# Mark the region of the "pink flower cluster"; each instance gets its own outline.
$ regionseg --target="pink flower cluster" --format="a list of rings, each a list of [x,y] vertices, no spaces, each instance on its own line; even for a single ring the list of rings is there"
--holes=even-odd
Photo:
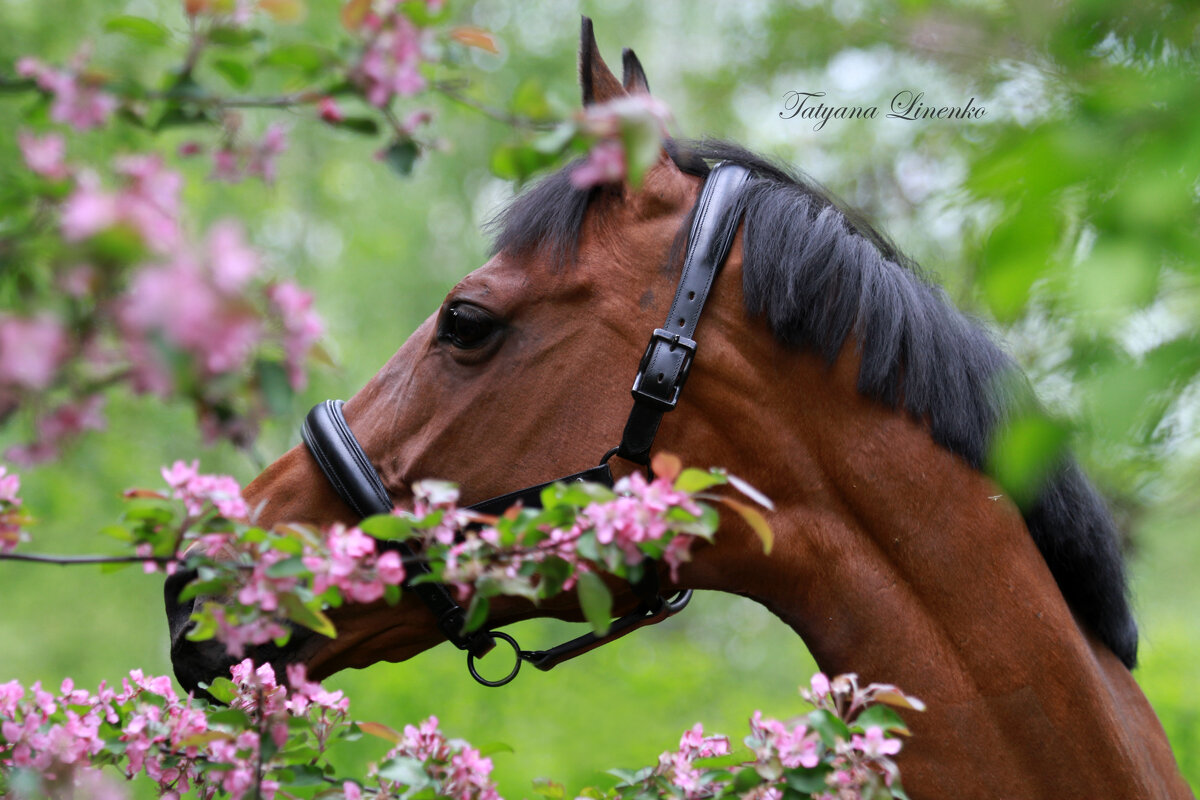
[[[87,57],[87,52],[81,52],[73,61],[71,67],[62,70],[51,67],[32,57],[21,58],[16,65],[17,72],[20,76],[33,79],[42,90],[52,95],[54,99],[50,109],[51,120],[69,125],[80,131],[85,131],[103,126],[118,106],[117,99],[96,86],[89,84],[83,70]]]
[[[213,376],[239,370],[263,338],[262,318],[256,309],[246,303],[245,294],[260,268],[259,256],[246,244],[240,226],[230,220],[213,225],[204,248],[198,253],[179,250],[163,264],[141,270],[134,278],[118,314],[137,373],[137,387],[165,395],[173,386],[167,365],[156,355],[154,341],[161,336],[170,344],[193,356],[202,375]]]
[[[598,185],[620,183],[628,174],[628,156],[622,131],[629,128],[641,128],[643,135],[660,137],[667,133],[667,124],[671,117],[669,109],[665,104],[647,94],[639,93],[620,97],[605,103],[588,106],[582,112],[577,126],[583,134],[597,139],[584,162],[573,169],[570,176],[572,184],[578,189],[586,189]]]
[[[16,473],[8,473],[6,466],[0,465],[0,554],[11,552],[22,542],[27,541],[29,537],[23,526],[25,521],[21,508],[22,501],[18,494],[20,490],[20,477]]]
[[[157,784],[161,797],[173,799],[194,788],[202,798],[222,791],[234,800],[260,793],[270,800],[281,786],[269,773],[281,765],[263,754],[257,730],[239,729],[229,722],[211,724],[204,709],[177,695],[168,676],[149,677],[135,669],[117,691],[102,682],[94,694],[75,688],[70,678],[64,681],[57,696],[36,683],[27,690],[15,681],[0,685],[0,768],[34,769],[44,780],[75,787],[78,796],[105,796],[85,789],[112,789],[97,782],[98,765],[115,762],[128,779],[143,773]],[[274,744],[273,753],[283,748],[299,726],[313,732],[318,752],[323,752],[334,730],[347,723],[348,701],[341,692],[331,692],[308,680],[302,667],[289,667],[290,690],[279,685],[269,664],[257,668],[246,660],[232,668],[234,692],[230,707],[247,711],[253,725],[257,719]],[[119,733],[101,734],[105,729]]]
[[[579,512],[570,528],[550,528],[539,531],[544,538],[532,547],[501,548],[500,535],[495,526],[485,526],[477,531],[465,530],[469,523],[478,520],[454,506],[458,490],[436,489],[438,482],[419,482],[415,487],[414,516],[419,517],[436,508],[443,512],[442,522],[426,534],[429,542],[448,545],[444,558],[444,580],[456,585],[461,597],[469,596],[472,585],[486,575],[507,581],[523,580],[522,565],[559,557],[572,567],[562,589],[573,589],[579,573],[594,571],[594,567],[579,555],[577,548],[580,537],[592,532],[610,570],[616,562],[629,566],[639,564],[647,554],[642,548],[648,543],[663,543],[656,554],[666,562],[675,578],[680,565],[687,561],[697,536],[680,531],[680,523],[667,518],[676,509],[698,517],[702,511],[690,494],[674,489],[672,481],[662,477],[649,481],[640,473],[633,473],[614,484],[615,499],[590,503]],[[421,494],[438,490],[437,503],[424,499]]]
[[[773,758],[777,757],[784,768],[794,768],[798,767],[813,768],[820,762],[820,738],[816,731],[811,730],[802,722],[787,724],[775,719],[763,717],[761,711],[756,710],[751,717],[750,724],[751,735],[748,742],[761,763],[769,762]]]
[[[66,146],[65,139],[61,134],[48,134],[42,137],[38,137],[26,131],[19,131],[18,142],[26,166],[36,174],[56,180],[68,177],[69,171],[65,165]]]
[[[231,654],[241,658],[247,647],[287,636],[288,604],[284,598],[307,586],[319,597],[332,588],[350,602],[369,603],[383,598],[389,586],[400,586],[406,578],[402,560],[395,551],[377,552],[376,541],[356,527],[334,525],[319,539],[303,539],[299,548],[276,549],[256,538],[252,541],[241,541],[236,530],[247,523],[250,511],[242,497],[240,484],[230,476],[200,473],[198,461],[178,461],[162,470],[162,477],[170,488],[169,498],[182,502],[186,512],[185,529],[201,524],[212,532],[188,535],[200,553],[234,568],[236,579],[229,606],[206,604],[203,612],[211,615],[216,630],[215,635]],[[297,549],[307,575],[288,570],[276,574],[275,566],[293,557]],[[156,563],[147,561],[148,569]]]
[[[181,208],[179,195],[184,182],[180,174],[164,167],[161,157],[154,155],[132,155],[117,159],[114,164],[116,173],[122,178],[122,187],[113,193],[102,186],[99,176],[89,170],[80,171],[74,190],[62,206],[61,225],[64,238],[68,241],[80,241],[119,225],[132,230],[149,249],[161,254],[173,253],[182,243],[182,232],[179,220]]]
[[[0,315],[0,385],[7,391],[24,389],[31,390],[44,390],[53,383],[64,360],[70,351],[67,334],[61,322],[51,315],[42,314],[30,317]]]
[[[313,295],[290,282],[282,282],[268,287],[268,297],[278,310],[282,324],[285,359],[291,385],[297,391],[302,391],[307,384],[307,373],[305,369],[305,362],[312,348],[324,333],[324,326],[320,318],[312,308]]]
[[[230,476],[199,473],[199,461],[194,459],[191,463],[177,461],[171,466],[161,468],[162,477],[172,491],[172,498],[182,501],[189,515],[197,517],[214,508],[218,514],[228,520],[244,521],[250,512],[242,497],[240,484]]]
[[[401,741],[384,756],[383,764],[397,757],[413,759],[422,762],[425,771],[435,783],[437,796],[459,800],[501,800],[496,788],[490,777],[493,767],[491,759],[481,756],[480,752],[462,740],[447,739],[439,729],[439,722],[436,716],[431,716],[417,726],[406,725]],[[378,782],[377,795],[383,797],[395,796],[403,793],[403,784],[382,776],[379,765],[372,765],[367,774]],[[348,782],[343,787],[346,800],[360,800],[363,790],[356,784]]]
[[[676,786],[683,790],[686,798],[697,798],[709,793],[711,786],[702,779],[702,770],[693,763],[696,759],[728,755],[730,751],[730,743],[728,737],[718,735],[704,736],[702,724],[697,723],[682,735],[678,750],[661,753],[657,773],[665,776]]]
[[[257,177],[269,185],[275,181],[277,174],[277,160],[288,148],[288,132],[286,127],[278,123],[268,125],[262,137],[257,141],[242,145],[236,145],[230,142],[213,153],[213,169],[210,175],[211,179],[235,184],[247,177]]]
[[[91,395],[74,402],[60,404],[38,419],[36,425],[38,436],[33,442],[11,446],[5,452],[5,457],[19,465],[30,466],[52,460],[68,440],[84,432],[104,430],[106,422],[103,410],[106,398],[102,395]]]
[[[390,550],[380,553],[376,552],[376,540],[355,527],[346,527],[336,523],[325,534],[325,546],[320,552],[309,552],[302,559],[313,575],[313,592],[320,594],[335,586],[344,599],[359,603],[375,602],[383,597],[387,586],[401,584],[406,576],[399,553]]]
[[[603,545],[614,544],[624,552],[627,565],[637,564],[644,556],[638,545],[648,541],[660,540],[673,528],[666,515],[674,509],[680,509],[695,517],[701,514],[700,508],[688,493],[674,489],[670,480],[660,477],[648,482],[642,472],[636,472],[617,481],[614,490],[618,495],[616,499],[603,503],[591,504],[583,510],[576,524],[583,529],[591,528],[595,531],[597,542]],[[696,537],[680,533],[672,538],[662,556],[670,568],[674,580],[680,565],[688,560],[690,548]]]
[[[319,750],[323,750],[333,729],[347,718],[350,700],[340,690],[331,692],[319,684],[308,681],[304,665],[294,664],[287,666],[288,687],[279,685],[273,667],[269,664],[256,666],[249,658],[230,668],[236,694],[229,706],[247,711],[261,718],[263,726],[277,748],[282,748],[289,738],[289,719],[304,716],[313,727]]]
[[[353,74],[369,102],[381,108],[388,106],[394,96],[409,97],[425,89],[426,81],[419,68],[422,60],[421,32],[404,13],[396,9],[397,0],[383,0],[377,9],[366,15],[363,22],[363,33],[366,42],[362,57]]]

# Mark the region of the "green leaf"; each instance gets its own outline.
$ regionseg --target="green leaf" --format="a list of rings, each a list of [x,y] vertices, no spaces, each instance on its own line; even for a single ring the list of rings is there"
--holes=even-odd
[[[419,153],[419,149],[416,143],[410,139],[401,139],[393,142],[386,150],[384,154],[384,161],[395,173],[403,177],[410,176]]]
[[[811,769],[799,768],[785,770],[784,779],[788,787],[804,794],[815,794],[828,791],[828,786],[826,782],[826,777],[832,769],[829,765],[821,764]]]
[[[243,62],[227,58],[213,59],[212,65],[213,69],[224,77],[230,85],[238,89],[246,89],[251,85],[253,76],[251,69]]]
[[[405,756],[397,756],[383,763],[378,770],[379,776],[385,779],[398,782],[412,789],[422,788],[430,784],[431,780],[424,767],[423,763],[417,759]]]
[[[218,26],[210,29],[207,36],[208,43],[229,47],[243,47],[263,38],[262,32],[257,30],[227,26]]]
[[[763,778],[754,767],[747,767],[738,771],[735,775],[732,788],[738,795],[742,794],[759,785],[763,782]]]
[[[379,124],[375,119],[368,117],[345,117],[337,121],[329,123],[338,128],[348,130],[357,133],[372,136],[379,134]]]
[[[275,563],[267,567],[266,572],[267,576],[273,578],[293,577],[307,575],[312,571],[304,563],[302,557],[291,557]]]
[[[848,742],[851,737],[850,730],[842,720],[825,709],[816,709],[808,714],[807,718],[808,726],[817,731],[825,746],[829,748],[834,748],[838,741]]]
[[[296,70],[306,75],[314,75],[321,72],[334,59],[329,51],[321,47],[306,43],[298,42],[279,46],[270,51],[259,60],[259,65]]]
[[[294,594],[283,593],[279,597],[280,603],[288,615],[289,619],[313,631],[331,638],[336,638],[337,632],[332,622],[323,612],[309,608]]]
[[[581,607],[585,618],[591,626],[594,633],[598,635],[603,635],[607,633],[611,624],[612,614],[612,597],[608,588],[600,577],[594,573],[588,572],[578,574],[577,585],[577,592]]]
[[[324,785],[326,781],[324,772],[320,767],[310,764],[299,764],[293,763],[286,768],[280,771],[280,778],[285,785],[298,787]]]
[[[256,362],[257,379],[259,388],[268,407],[275,415],[285,416],[291,408],[293,393],[289,376],[287,370],[281,362],[261,359]]]
[[[895,710],[885,705],[873,705],[864,710],[854,721],[854,725],[864,730],[871,726],[878,726],[889,732],[900,733],[907,735],[909,731],[903,720]]]
[[[1060,462],[1066,447],[1070,432],[1065,426],[1040,414],[1031,414],[1017,417],[1008,421],[996,435],[989,452],[987,470],[1019,507],[1025,508],[1036,499],[1048,474]]]
[[[236,694],[236,688],[230,679],[223,677],[217,677],[206,686],[201,683],[201,687],[206,689],[214,698],[223,703],[227,704],[231,702]]]
[[[484,744],[478,747],[477,749],[481,757],[487,757],[494,754],[503,753],[515,753],[514,748],[506,743],[497,741]]]
[[[661,151],[661,136],[657,121],[653,119],[638,119],[630,121],[622,121],[621,136],[625,151],[628,180],[630,186],[636,189],[640,186],[646,171],[658,161]]]
[[[535,120],[548,119],[553,116],[553,111],[547,99],[544,87],[539,79],[533,78],[526,78],[518,84],[509,103],[509,108],[512,112]]]
[[[381,514],[369,517],[361,522],[358,527],[365,533],[377,539],[403,541],[411,538],[414,534],[414,529],[411,520],[391,514]]]
[[[123,15],[109,19],[105,25],[105,31],[126,36],[143,44],[155,46],[160,46],[167,43],[170,37],[169,31],[161,25],[151,20],[140,17],[128,15]]]
[[[486,622],[488,617],[490,604],[488,598],[484,596],[481,592],[476,592],[471,599],[464,624],[464,633],[470,632],[478,629]]]
[[[532,145],[519,145],[505,144],[493,150],[491,161],[491,170],[499,177],[523,182],[539,170],[556,163],[557,153],[544,153]]]
[[[706,490],[714,486],[726,484],[727,480],[725,475],[695,468],[687,468],[682,471],[674,483],[674,489],[692,494]]]
[[[134,536],[128,529],[120,525],[111,524],[105,526],[100,529],[99,533],[122,542],[130,542],[134,541]]]
[[[228,587],[230,583],[230,579],[224,578],[216,578],[210,580],[194,581],[190,583],[181,590],[178,599],[181,602],[204,595],[218,595],[223,593]]]

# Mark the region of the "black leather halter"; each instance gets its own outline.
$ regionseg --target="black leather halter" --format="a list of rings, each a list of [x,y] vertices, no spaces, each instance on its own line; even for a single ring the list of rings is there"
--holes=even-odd
[[[516,503],[538,508],[541,490],[552,483],[582,481],[614,485],[608,462],[613,454],[648,467],[651,448],[663,415],[675,407],[696,353],[695,331],[711,287],[726,258],[742,215],[742,190],[750,174],[741,166],[723,163],[712,168],[697,202],[680,282],[665,325],[655,330],[639,365],[632,389],[634,403],[619,446],[605,454],[599,466],[481,502],[469,508],[487,514],[499,514]],[[641,601],[637,611],[614,620],[605,636],[589,633],[545,651],[525,651],[506,633],[485,629],[464,633],[466,614],[444,584],[411,580],[431,571],[404,542],[381,542],[381,547],[398,551],[406,559],[407,585],[432,612],[443,635],[459,649],[467,651],[469,672],[480,683],[491,686],[504,685],[515,678],[523,660],[543,671],[647,625],[657,623],[681,611],[691,599],[691,589],[663,598],[653,563],[645,563],[641,579],[631,586]],[[393,505],[383,483],[343,417],[341,400],[327,400],[312,408],[303,426],[303,439],[340,498],[360,517],[391,512]],[[518,657],[509,675],[493,682],[478,675],[474,661],[492,649],[498,637],[511,646]]]

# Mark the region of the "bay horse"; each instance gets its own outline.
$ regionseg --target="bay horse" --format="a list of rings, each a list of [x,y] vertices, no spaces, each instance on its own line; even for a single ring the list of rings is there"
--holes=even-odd
[[[1062,464],[1024,515],[981,470],[989,438],[1006,411],[992,384],[1011,365],[984,333],[951,306],[883,236],[833,203],[823,192],[768,161],[729,143],[669,143],[641,184],[576,189],[567,166],[517,198],[497,220],[494,257],[462,280],[371,381],[344,406],[345,418],[395,504],[407,503],[414,480],[433,476],[457,481],[467,504],[590,466],[619,439],[629,408],[628,379],[675,292],[682,250],[699,192],[716,159],[748,169],[742,221],[704,313],[691,377],[675,411],[664,418],[655,446],[697,466],[720,465],[749,480],[775,501],[768,518],[777,538],[770,556],[741,519],[725,519],[714,544],[700,548],[666,588],[736,592],[767,606],[801,636],[823,671],[896,684],[927,702],[927,711],[906,717],[914,735],[899,760],[905,785],[913,798],[1189,798],[1162,728],[1132,676],[1138,644],[1114,525],[1100,497],[1072,461]],[[348,605],[330,612],[340,633],[334,640],[298,632],[287,649],[266,654],[277,662],[303,662],[316,679],[346,668],[407,659],[444,640],[430,613],[407,591],[400,605]],[[357,516],[332,488],[308,449],[300,444],[271,465],[245,490],[251,506],[261,506],[259,522],[354,523]],[[633,52],[625,51],[623,81],[608,70],[585,18],[579,63],[584,106],[650,90]],[[223,672],[230,660],[217,646],[183,639],[190,605],[170,602],[175,670],[186,687]],[[537,615],[579,619],[577,601],[564,596],[537,609],[518,599],[493,599],[489,629]],[[618,591],[618,609],[637,606],[626,586]]]

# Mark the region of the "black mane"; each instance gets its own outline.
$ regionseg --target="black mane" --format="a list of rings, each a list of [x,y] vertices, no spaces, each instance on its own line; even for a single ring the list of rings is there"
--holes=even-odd
[[[743,278],[748,313],[765,315],[777,337],[789,345],[814,351],[832,363],[852,333],[862,353],[858,389],[863,394],[926,421],[936,442],[982,470],[991,436],[1013,402],[996,391],[1013,364],[977,325],[951,306],[940,288],[927,281],[910,261],[866,221],[840,207],[825,190],[782,167],[731,143],[708,141],[668,144],[668,152],[680,168],[693,175],[706,176],[709,161],[730,161],[747,167],[755,175],[746,190]],[[1043,487],[1040,495],[1024,512],[1026,524],[1071,609],[1131,669],[1136,662],[1138,632],[1127,601],[1125,572],[1117,531],[1105,503],[1073,460],[1066,460]],[[587,207],[599,189],[580,191],[571,184],[569,164],[514,200],[494,221],[496,252],[546,251],[563,264],[573,260]]]

